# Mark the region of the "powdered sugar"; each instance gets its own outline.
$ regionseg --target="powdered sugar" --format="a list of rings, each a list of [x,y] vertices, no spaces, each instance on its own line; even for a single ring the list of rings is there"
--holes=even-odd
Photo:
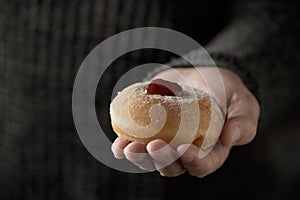
[[[200,99],[210,99],[210,96],[202,91],[198,89],[190,87],[191,86],[181,85],[182,88],[184,93],[184,96],[166,96],[154,94],[149,95],[148,94],[146,99],[144,98],[145,101],[152,99],[157,99],[161,102],[165,102],[171,104],[177,104],[177,105],[181,103],[190,103],[196,101]],[[133,87],[134,88],[134,92],[133,93],[144,95],[146,95],[147,93],[146,89],[148,85],[151,82],[145,82],[141,83],[137,83],[129,87]],[[146,102],[141,102],[144,103],[148,103]]]

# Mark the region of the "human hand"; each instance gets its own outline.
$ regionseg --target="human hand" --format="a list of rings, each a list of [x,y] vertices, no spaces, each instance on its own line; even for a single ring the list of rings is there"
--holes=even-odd
[[[238,76],[234,73],[223,68],[219,68],[220,73],[224,83],[226,99],[227,103],[223,109],[224,113],[226,109],[226,120],[221,134],[220,139],[210,152],[203,158],[198,156],[200,149],[194,145],[183,144],[174,149],[165,142],[161,140],[154,140],[146,145],[138,142],[130,142],[120,137],[116,139],[112,146],[112,150],[116,158],[121,159],[125,158],[141,168],[147,170],[153,170],[157,169],[163,176],[175,177],[187,171],[191,175],[199,177],[203,177],[213,172],[222,166],[229,154],[230,150],[233,146],[243,145],[249,143],[255,137],[260,113],[259,105],[256,99],[246,87]],[[192,87],[198,88],[206,92],[210,92],[205,82],[213,83],[215,78],[215,69],[207,67],[198,68],[202,74],[200,75],[195,68],[179,68],[175,70],[167,70],[158,74],[153,78],[160,78],[178,83],[187,84],[187,79]],[[211,94],[220,105],[222,102],[220,87],[210,87]],[[163,153],[156,151],[164,147]],[[175,160],[175,161],[166,166],[166,163]]]

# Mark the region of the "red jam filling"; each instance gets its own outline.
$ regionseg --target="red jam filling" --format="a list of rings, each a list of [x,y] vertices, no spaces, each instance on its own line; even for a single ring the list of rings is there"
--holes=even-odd
[[[181,86],[176,83],[168,81],[161,79],[155,79],[148,85],[147,90],[147,94],[153,94],[165,96],[183,96],[183,91],[181,87]]]

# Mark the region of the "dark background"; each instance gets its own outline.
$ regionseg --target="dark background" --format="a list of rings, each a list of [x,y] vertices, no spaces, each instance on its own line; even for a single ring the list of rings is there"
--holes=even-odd
[[[128,0],[124,1],[112,0],[91,1],[17,0],[6,1],[0,0],[0,199],[180,199],[203,198],[219,199],[221,198],[244,199],[299,199],[300,177],[300,164],[299,105],[295,103],[278,117],[260,129],[254,141],[247,145],[233,148],[229,157],[221,169],[202,179],[185,175],[174,178],[161,177],[157,172],[142,174],[129,174],[113,170],[101,164],[88,153],[77,135],[73,121],[71,106],[71,93],[76,73],[85,56],[97,45],[107,38],[119,32],[132,28],[147,26],[158,26],[174,29],[188,35],[204,45],[220,31],[224,28],[231,18],[232,1],[184,1],[150,0],[140,1]],[[112,89],[119,77],[133,66],[144,63],[152,62],[167,63],[172,55],[166,52],[155,50],[141,50],[129,53],[116,60],[105,73],[99,84],[102,89],[97,91],[97,108],[99,121],[111,139],[115,137],[112,133],[108,116],[108,108]],[[299,94],[295,91],[293,98]]]

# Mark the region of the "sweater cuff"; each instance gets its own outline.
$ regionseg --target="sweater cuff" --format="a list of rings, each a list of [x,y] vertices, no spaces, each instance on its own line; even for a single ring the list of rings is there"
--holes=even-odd
[[[222,53],[210,53],[211,58],[213,59],[216,65],[216,66],[225,68],[230,70],[239,75],[239,76],[250,91],[257,97],[258,95],[258,85],[250,71],[249,70],[248,71],[249,67],[244,66],[242,61],[235,57],[230,55],[226,55]]]

